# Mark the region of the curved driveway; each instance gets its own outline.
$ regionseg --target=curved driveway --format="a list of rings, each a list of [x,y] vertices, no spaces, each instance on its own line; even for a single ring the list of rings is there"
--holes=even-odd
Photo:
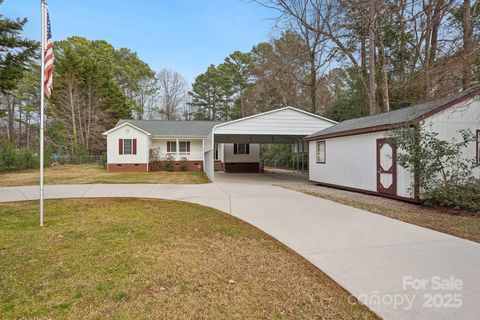
[[[253,178],[249,175],[230,175],[218,174],[215,183],[200,185],[123,184],[101,185],[60,185],[46,186],[46,198],[117,197],[139,197],[181,200],[208,206],[230,213],[256,226],[293,249],[323,271],[385,319],[478,319],[480,312],[480,244],[469,241],[312,196],[273,186],[286,179],[292,184],[292,179],[304,184],[303,179],[279,174],[257,175]],[[38,186],[33,186],[0,188],[0,202],[38,199]],[[438,281],[451,286],[440,288],[435,285]],[[44,219],[48,225],[48,211]]]

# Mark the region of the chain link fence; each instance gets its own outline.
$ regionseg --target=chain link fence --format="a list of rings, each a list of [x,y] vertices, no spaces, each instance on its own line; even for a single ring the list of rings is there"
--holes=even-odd
[[[77,156],[69,155],[54,155],[56,154],[52,155],[52,161],[58,162],[62,164],[80,164],[97,163],[104,166],[106,165],[106,155],[75,155]]]

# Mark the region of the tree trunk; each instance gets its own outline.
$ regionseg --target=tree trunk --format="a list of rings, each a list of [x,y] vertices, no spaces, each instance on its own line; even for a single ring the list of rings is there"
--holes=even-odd
[[[430,99],[431,95],[431,81],[430,70],[431,52],[431,48],[430,43],[431,45],[432,27],[432,5],[430,2],[424,6],[424,11],[426,16],[425,39],[424,57],[423,62],[424,60],[425,80],[425,96]]]
[[[24,147],[24,140],[22,136],[23,120],[22,121],[23,112],[22,103],[19,104],[19,108],[18,127],[18,144],[20,147]]]
[[[380,39],[379,44],[379,54],[381,58],[381,68],[382,82],[383,112],[387,112],[390,111],[389,96],[388,70],[387,67],[387,60],[385,52],[384,44],[383,43],[383,39]]]
[[[375,62],[375,33],[374,29],[375,11],[375,0],[370,0],[369,5],[369,75],[368,80],[369,78],[369,83],[368,102],[370,115],[376,114],[378,112],[377,107],[375,94],[376,92]]]
[[[401,10],[399,19],[400,21],[400,53],[400,74],[401,84],[405,84],[406,80],[405,75],[406,71],[405,66],[405,58],[406,40],[405,23],[405,19],[406,1],[402,0],[404,1],[401,1]]]
[[[428,58],[430,67],[436,60],[438,47],[438,34],[440,27],[440,23],[442,19],[445,4],[443,0],[439,0],[436,2],[431,22],[431,29],[430,50]]]
[[[15,128],[14,124],[15,116],[15,105],[13,101],[13,97],[10,95],[6,95],[5,99],[8,113],[8,128],[7,135],[8,139],[12,144],[15,148]]]
[[[82,152],[85,152],[85,142],[83,117],[82,114],[82,110],[81,106],[79,106],[77,107],[78,113],[78,127],[81,141],[82,145]]]
[[[312,52],[310,52],[310,77],[311,75],[310,84],[310,94],[312,113],[315,114],[317,113],[316,102],[317,81],[317,73],[315,59],[315,54]]]
[[[360,60],[361,66],[361,76],[364,80],[368,78],[367,63],[366,40],[366,37],[364,33],[362,33],[361,40],[360,56],[361,62]],[[368,93],[368,87],[366,91],[365,89],[365,96],[363,100],[363,107],[362,105],[363,114],[365,115],[369,114],[369,110],[368,109],[369,105],[368,100],[369,102]]]
[[[92,88],[90,82],[88,85],[88,102],[87,119],[86,138],[86,145],[85,147],[87,152],[90,154],[90,140],[91,124],[92,96]]]
[[[29,149],[30,141],[30,117],[31,117],[29,112],[27,112],[26,117],[26,131],[25,129],[26,137],[26,148]]]
[[[72,126],[73,134],[72,139],[73,143],[72,148],[72,154],[76,154],[77,153],[78,141],[76,123],[75,109],[74,96],[74,91],[73,84],[69,82],[69,89],[68,87],[69,95],[69,99],[71,115]]]
[[[463,89],[469,88],[471,84],[471,62],[473,50],[473,28],[471,12],[471,5],[470,0],[464,0],[463,7],[463,49],[464,53],[463,82]]]

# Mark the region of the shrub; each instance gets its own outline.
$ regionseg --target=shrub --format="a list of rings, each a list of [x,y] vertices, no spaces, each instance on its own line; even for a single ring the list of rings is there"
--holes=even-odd
[[[53,151],[51,146],[45,146],[44,151],[44,167],[49,167],[51,166],[53,162],[52,157]]]
[[[430,205],[434,205],[453,208],[461,210],[465,210],[480,214],[480,179],[472,179],[461,184],[454,184],[442,185],[425,193],[426,198],[425,203]]]
[[[15,150],[12,145],[9,141],[4,139],[0,139],[0,172],[20,170],[27,169],[38,168],[39,164],[39,157],[31,151],[27,149],[23,149]],[[51,148],[47,146],[44,151],[44,167],[50,166],[52,162],[51,157]]]
[[[468,130],[459,130],[461,138],[448,141],[440,140],[437,133],[422,127],[415,129],[406,127],[394,130],[391,137],[399,149],[397,158],[400,165],[416,175],[418,185],[413,184],[412,189],[416,191],[422,200],[427,204],[479,212],[480,206],[480,189],[478,179],[474,178],[473,171],[479,165],[473,157],[469,159],[463,156],[464,149],[474,143],[476,139],[472,132]]]
[[[19,150],[16,155],[15,166],[18,170],[35,168],[39,166],[39,160],[30,150],[24,149],[23,150]]]
[[[11,143],[8,141],[4,139],[0,139],[0,172],[6,171],[15,170],[16,156],[16,152]]]
[[[99,161],[100,166],[104,169],[107,169],[107,158],[106,154],[102,154]]]
[[[183,157],[182,158],[180,162],[180,171],[187,171],[188,169],[188,162],[187,158]]]
[[[172,162],[164,162],[163,167],[165,171],[173,172],[174,170],[174,166]]]
[[[428,130],[422,126],[416,130],[412,128],[399,128],[393,131],[392,137],[394,142],[400,150],[397,158],[400,165],[411,172],[416,174],[420,190],[427,193],[441,185],[446,186],[450,184],[461,184],[468,181],[473,177],[473,171],[478,165],[473,157],[470,159],[463,157],[463,150],[476,141],[476,138],[470,130],[460,130],[461,139],[453,139],[449,141],[445,141],[438,138],[438,133]]]
[[[149,150],[149,160],[150,162],[161,161],[161,156],[160,148],[153,148]]]

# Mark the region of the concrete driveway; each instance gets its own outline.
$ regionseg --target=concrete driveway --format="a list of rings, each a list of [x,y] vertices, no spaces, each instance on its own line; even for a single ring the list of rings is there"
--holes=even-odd
[[[312,196],[273,186],[285,182],[305,183],[305,178],[300,175],[267,174],[263,175],[235,175],[217,174],[215,184],[193,185],[71,185],[46,187],[46,198],[93,197],[142,197],[181,200],[210,206],[232,214],[256,226],[293,249],[323,271],[385,319],[478,319],[480,314],[480,244],[469,241]],[[0,189],[0,201],[16,201],[38,199],[38,187],[10,187]],[[46,212],[46,222],[48,225],[48,212]]]

